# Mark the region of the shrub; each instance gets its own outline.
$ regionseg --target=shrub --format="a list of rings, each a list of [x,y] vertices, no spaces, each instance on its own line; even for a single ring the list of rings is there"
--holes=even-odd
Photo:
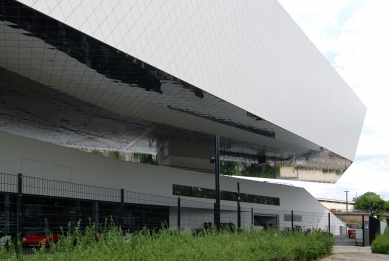
[[[376,236],[375,240],[372,241],[371,248],[373,253],[385,254],[389,254],[389,229],[386,229],[383,235],[380,235],[382,234]]]

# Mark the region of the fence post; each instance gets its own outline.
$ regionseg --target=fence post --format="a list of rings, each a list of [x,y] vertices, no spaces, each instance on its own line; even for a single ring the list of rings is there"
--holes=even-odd
[[[365,231],[364,227],[365,227],[364,215],[362,215],[362,226],[363,240],[363,247],[365,247]]]
[[[11,224],[10,203],[10,198],[8,193],[6,194],[4,194],[4,226],[5,230],[4,232],[8,234],[11,232],[13,233],[15,231],[9,231],[13,229],[12,228],[10,222]]]
[[[252,207],[251,209],[251,223],[253,227],[254,225],[254,212]]]
[[[329,235],[331,231],[330,228],[330,223],[331,225],[330,220],[330,213],[328,213],[328,231]]]
[[[180,197],[178,197],[177,208],[177,223],[178,229],[180,229],[181,223],[181,204]]]
[[[294,233],[294,217],[293,210],[291,210],[291,220],[292,230]]]
[[[21,173],[19,173],[18,176],[18,182],[17,207],[17,236],[19,241],[21,235],[21,231],[22,225],[21,223],[22,219],[21,220],[22,210],[22,182],[23,182]]]
[[[97,201],[93,201],[93,221],[95,224],[95,230],[97,231],[101,230],[99,228],[99,202]]]
[[[122,229],[124,232],[124,189],[121,189],[121,223]]]

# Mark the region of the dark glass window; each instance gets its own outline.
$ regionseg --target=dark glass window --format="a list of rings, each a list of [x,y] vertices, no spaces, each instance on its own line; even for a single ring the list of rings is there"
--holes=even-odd
[[[302,215],[297,215],[293,214],[293,221],[296,222],[302,222]],[[291,216],[292,218],[291,214],[284,214],[284,221],[290,221],[292,220]]]
[[[197,187],[188,186],[173,184],[173,195],[182,196],[201,198],[215,199],[215,190]],[[273,205],[278,206],[280,205],[280,199],[275,197],[271,197],[244,193],[240,193],[241,201],[244,202],[259,204]],[[220,191],[220,199],[228,201],[237,201],[237,193],[228,191]]]

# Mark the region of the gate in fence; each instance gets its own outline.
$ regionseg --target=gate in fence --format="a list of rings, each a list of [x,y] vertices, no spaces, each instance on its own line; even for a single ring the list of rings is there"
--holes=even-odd
[[[369,216],[369,245],[371,245],[373,240],[374,240],[378,232],[379,234],[380,232],[380,221],[377,219],[371,216]]]

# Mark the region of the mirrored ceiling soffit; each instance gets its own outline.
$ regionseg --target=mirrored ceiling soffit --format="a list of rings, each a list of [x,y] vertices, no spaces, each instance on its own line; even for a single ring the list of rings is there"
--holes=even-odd
[[[221,136],[222,173],[228,175],[239,175],[270,178],[334,183],[350,165],[350,161],[238,107],[206,92],[199,87],[193,86],[130,55],[120,51],[17,2],[5,0],[1,2],[0,33],[0,130],[6,132],[55,144],[84,150],[98,154],[110,155],[114,152],[125,160],[212,172],[208,157],[213,151],[213,135],[217,134]]]

